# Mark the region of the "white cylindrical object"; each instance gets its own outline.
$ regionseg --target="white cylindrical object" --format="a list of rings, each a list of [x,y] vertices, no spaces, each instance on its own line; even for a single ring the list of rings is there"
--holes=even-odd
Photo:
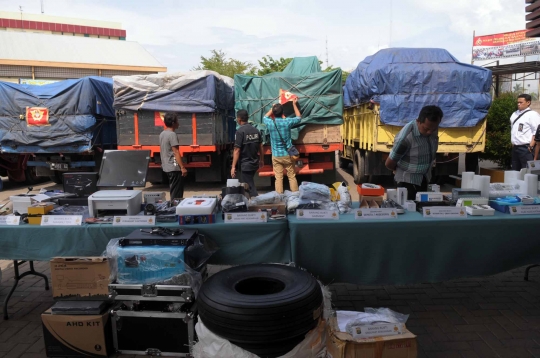
[[[482,188],[482,176],[480,175],[474,175],[473,180],[473,184],[472,188],[477,190],[481,190]]]
[[[475,173],[473,172],[463,172],[462,175],[461,188],[470,189],[474,188],[473,187],[473,179],[475,175]]]
[[[525,182],[526,181],[521,180],[517,180],[515,186],[516,184],[516,189],[518,189],[520,194],[526,195],[527,193],[527,186]]]
[[[531,196],[533,197],[537,197],[538,195],[538,175],[534,174],[525,174],[524,179],[525,185],[527,190],[526,194]]]
[[[525,180],[525,174],[527,174],[528,170],[529,169],[523,168],[520,171],[520,180]]]
[[[490,181],[491,177],[486,175],[482,176],[481,176],[480,180],[481,182],[481,186],[480,188],[482,197],[489,198],[490,185]]]
[[[504,174],[504,183],[507,184],[516,184],[516,181],[520,180],[520,177],[521,175],[519,171],[505,171]]]

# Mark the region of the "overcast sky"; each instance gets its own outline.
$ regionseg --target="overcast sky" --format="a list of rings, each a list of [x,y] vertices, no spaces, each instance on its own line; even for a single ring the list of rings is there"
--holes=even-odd
[[[461,61],[470,63],[473,31],[480,35],[521,30],[525,28],[525,2],[521,0],[350,0],[310,1],[278,0],[269,1],[247,0],[195,1],[167,0],[44,0],[45,14],[51,15],[120,22],[127,33],[127,41],[138,41],[172,72],[190,70],[200,63],[200,55],[209,56],[212,49],[221,49],[230,57],[255,64],[262,56],[269,55],[275,58],[316,55],[326,63],[326,39],[328,42],[328,63],[350,71],[367,56],[385,47],[438,47],[447,49]],[[23,5],[23,13],[40,13],[40,0],[0,0],[0,11],[19,11],[19,5]],[[514,62],[523,60],[517,57]]]

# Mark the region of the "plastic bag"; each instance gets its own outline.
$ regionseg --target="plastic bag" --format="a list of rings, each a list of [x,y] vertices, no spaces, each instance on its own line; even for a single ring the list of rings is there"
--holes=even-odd
[[[338,206],[337,203],[330,201],[307,200],[306,200],[301,199],[300,198],[297,207],[297,209],[305,209],[326,210],[338,210]]]
[[[231,212],[246,211],[249,203],[248,199],[242,194],[227,194],[223,199],[221,203],[222,211],[225,212]]]
[[[351,196],[346,183],[344,181],[337,189],[339,196],[337,203],[340,214],[344,214],[350,212],[352,209],[352,201]]]
[[[352,312],[348,312],[349,316],[345,325],[345,331],[353,336],[353,328],[359,326],[369,325],[379,323],[398,323],[405,324],[408,319],[409,315],[399,313],[387,308],[380,308],[376,309],[372,308],[365,308],[365,312],[356,312],[356,315],[352,315]],[[339,325],[341,330],[343,328],[343,322]]]
[[[300,199],[307,200],[331,201],[331,195],[329,187],[325,185],[309,182],[302,182],[299,188],[300,195]]]
[[[259,195],[250,199],[249,201],[249,205],[255,205],[274,204],[279,203],[283,201],[283,196],[275,191]]]

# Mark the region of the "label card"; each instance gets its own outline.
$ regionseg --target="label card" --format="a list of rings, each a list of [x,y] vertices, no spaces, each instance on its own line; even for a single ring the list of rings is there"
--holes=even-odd
[[[0,216],[0,226],[9,226],[13,225],[14,226],[19,225],[20,221],[20,216],[11,215],[9,216]]]
[[[302,220],[314,219],[319,220],[339,220],[339,212],[336,210],[326,210],[306,209],[296,209],[296,215],[297,219]]]
[[[155,216],[143,215],[139,215],[135,216],[114,216],[113,221],[113,226],[156,226],[156,221]]]
[[[436,206],[430,207],[423,207],[423,218],[429,218],[446,219],[459,218],[466,219],[467,215],[465,207],[458,207]]]
[[[225,213],[225,223],[263,223],[267,222],[268,217],[267,212],[263,211],[259,212],[243,212]]]
[[[398,214],[396,209],[392,208],[366,208],[360,209],[355,211],[355,220],[372,219],[382,220],[387,219],[397,219]]]
[[[43,215],[41,221],[41,226],[67,226],[82,225],[82,215]]]
[[[378,324],[359,326],[352,326],[353,335],[352,333],[353,338],[365,338],[376,337],[397,335],[402,333],[402,325],[400,324],[386,323],[388,324]]]
[[[521,205],[519,206],[510,206],[509,210],[511,215],[529,215],[540,214],[540,205]]]

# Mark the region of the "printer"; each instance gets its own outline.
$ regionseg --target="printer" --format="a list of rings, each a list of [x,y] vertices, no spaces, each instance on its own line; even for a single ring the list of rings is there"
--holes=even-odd
[[[142,190],[100,190],[89,196],[88,201],[89,213],[90,217],[98,217],[98,213],[102,211],[106,213],[108,212],[114,214],[108,216],[119,215],[136,215],[140,213],[142,201]]]

